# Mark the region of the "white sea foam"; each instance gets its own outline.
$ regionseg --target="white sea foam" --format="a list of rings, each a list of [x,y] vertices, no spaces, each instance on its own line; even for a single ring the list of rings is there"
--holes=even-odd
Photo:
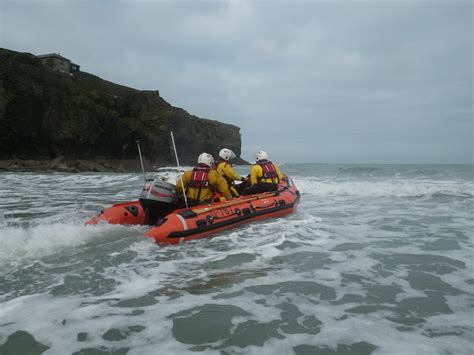
[[[89,226],[60,223],[39,225],[29,227],[10,227],[6,226],[0,227],[0,243],[2,246],[0,250],[0,265],[5,263],[14,261],[18,264],[20,259],[33,259],[55,254],[66,248],[77,247],[86,244],[92,240],[113,234],[127,227],[102,224],[95,226]]]
[[[361,179],[359,170],[349,179],[345,176],[335,175],[333,179],[296,175],[295,182],[303,194],[298,211],[290,216],[240,226],[214,237],[174,246],[158,246],[142,236],[146,228],[101,225],[86,227],[81,223],[102,208],[118,199],[135,198],[142,185],[141,174],[21,175],[8,174],[8,181],[0,187],[0,193],[8,191],[9,199],[0,199],[0,212],[8,216],[0,225],[0,265],[16,265],[12,268],[0,267],[6,281],[0,308],[0,345],[17,330],[27,330],[38,341],[50,347],[47,353],[71,353],[86,348],[130,349],[129,354],[162,353],[179,354],[188,352],[195,344],[180,343],[173,334],[173,315],[180,312],[197,313],[196,308],[207,304],[238,307],[248,314],[231,317],[231,335],[207,345],[211,347],[222,346],[226,352],[257,354],[291,354],[294,347],[303,344],[336,350],[343,344],[366,342],[376,346],[375,354],[421,353],[440,354],[447,353],[472,354],[472,255],[473,251],[472,181],[399,178]],[[285,311],[295,316],[300,327],[311,317],[321,322],[317,334],[289,332],[280,327],[276,331],[280,336],[272,336],[272,325],[282,321],[282,305],[295,306],[299,312]],[[259,324],[251,334],[265,338],[263,346],[240,346],[242,326],[252,327],[254,323]],[[112,328],[126,332],[129,326],[145,327],[121,340],[109,341],[102,336]],[[72,258],[71,262],[55,261],[54,255],[66,255]],[[173,172],[161,171],[154,175],[173,179]],[[449,194],[449,199],[432,202],[430,197]],[[78,332],[88,334],[85,342],[77,341]],[[424,285],[422,275],[430,276],[431,284]],[[37,188],[32,196],[29,192],[33,181]],[[409,324],[400,314],[414,317]],[[230,339],[240,345],[224,345]],[[207,349],[206,353],[221,353],[217,350]],[[410,307],[413,299],[423,300]],[[424,314],[418,307],[428,307]]]
[[[302,193],[312,196],[373,197],[424,197],[436,195],[446,195],[471,197],[474,196],[474,184],[470,182],[428,181],[411,180],[375,181],[322,181],[315,178],[296,178],[295,182]]]

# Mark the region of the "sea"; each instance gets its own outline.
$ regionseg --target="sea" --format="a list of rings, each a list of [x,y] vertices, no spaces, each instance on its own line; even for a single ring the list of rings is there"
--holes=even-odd
[[[143,174],[126,173],[0,173],[0,354],[332,354],[474,354],[474,167],[470,165],[389,165],[281,164],[281,170],[293,179],[301,193],[301,200],[295,213],[285,217],[258,221],[180,245],[158,245],[143,235],[149,227],[109,225],[84,226],[84,222],[111,204],[137,199],[143,185]],[[160,169],[147,175],[175,181],[176,172],[171,169]],[[237,170],[246,176],[249,167],[239,166]]]

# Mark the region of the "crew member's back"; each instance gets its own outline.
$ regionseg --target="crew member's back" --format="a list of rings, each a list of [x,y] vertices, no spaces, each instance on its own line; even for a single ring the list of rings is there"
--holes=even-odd
[[[226,148],[220,149],[218,161],[215,165],[216,170],[219,174],[225,178],[228,185],[229,190],[233,197],[238,197],[239,193],[235,185],[234,181],[244,181],[245,179],[236,173],[229,161],[236,157],[235,153],[231,150]]]
[[[264,151],[260,151],[256,153],[256,163],[251,167],[250,174],[249,182],[250,186],[245,189],[243,194],[246,195],[270,191],[274,191],[278,190],[278,183],[283,179],[283,175],[279,169],[277,165],[268,160],[268,154]]]
[[[230,194],[226,180],[216,171],[212,169],[214,162],[213,157],[207,153],[202,153],[198,158],[198,164],[194,169],[184,172],[182,179],[177,180],[176,184],[178,196],[183,195],[183,184],[186,191],[186,196],[188,200],[188,205],[193,206],[201,204],[209,203],[216,191],[220,192],[226,199],[231,199],[232,195]]]

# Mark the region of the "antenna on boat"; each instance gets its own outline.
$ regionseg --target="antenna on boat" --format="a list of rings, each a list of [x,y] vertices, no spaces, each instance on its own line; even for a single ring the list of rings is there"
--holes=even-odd
[[[144,167],[143,160],[140,147],[140,141],[138,140],[136,141],[137,145],[139,154],[141,165],[142,170],[145,183],[146,183],[146,176]]]
[[[173,147],[177,164],[178,170],[180,170],[180,166],[178,157],[175,143],[173,133],[173,131],[170,131]],[[186,208],[188,208],[188,203],[185,189],[182,177],[182,175],[179,171],[180,177],[180,181],[182,186],[183,194],[185,202]]]

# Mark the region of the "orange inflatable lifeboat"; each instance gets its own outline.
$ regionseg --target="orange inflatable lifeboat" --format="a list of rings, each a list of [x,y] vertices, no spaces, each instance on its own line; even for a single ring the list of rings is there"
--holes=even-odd
[[[145,236],[152,238],[159,243],[166,243],[177,244],[193,239],[202,238],[247,222],[273,217],[280,217],[292,213],[299,201],[300,194],[290,177],[286,177],[278,186],[278,191],[243,196],[231,200],[175,210],[171,212],[166,210],[161,216],[154,215],[150,217],[146,199],[142,198],[138,201],[115,204],[87,222],[85,224],[96,224],[100,222],[106,222],[112,224],[152,224],[150,230],[146,232]],[[145,185],[142,196],[146,193],[150,197],[150,186]],[[174,185],[161,182],[160,185],[167,184],[166,189]],[[161,199],[165,197],[155,196],[155,198]],[[149,222],[154,219],[153,223]]]

